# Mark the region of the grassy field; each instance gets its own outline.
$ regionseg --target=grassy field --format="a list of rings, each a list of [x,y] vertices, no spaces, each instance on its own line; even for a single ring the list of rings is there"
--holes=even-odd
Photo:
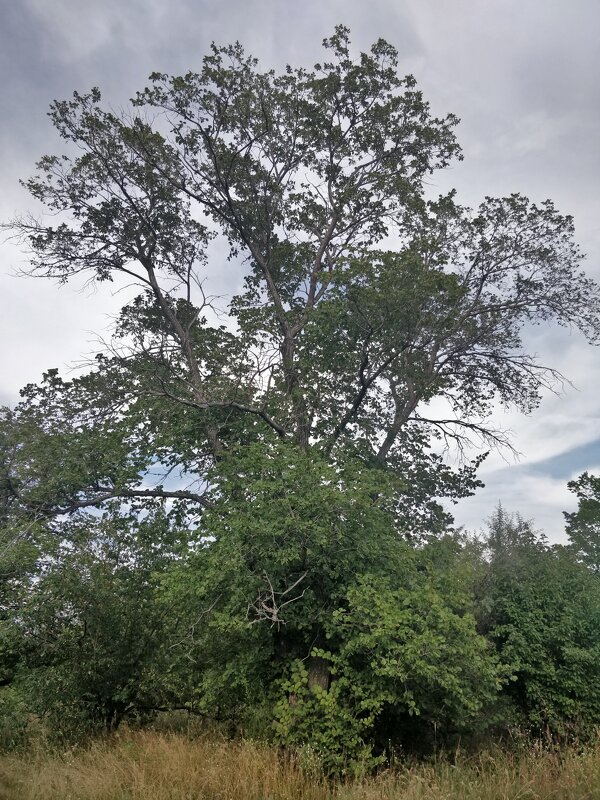
[[[202,740],[192,740],[180,735],[145,732],[122,734],[109,742],[99,742],[85,750],[52,755],[41,751],[22,755],[0,755],[0,799],[5,800],[333,800],[519,800],[549,799],[558,800],[581,800],[600,797],[600,747],[584,753],[566,752],[561,754],[536,752],[518,758],[504,754],[479,756],[472,759],[458,759],[458,764],[442,763],[399,768],[382,773],[376,777],[335,786],[279,757],[275,750],[248,743],[235,744]]]

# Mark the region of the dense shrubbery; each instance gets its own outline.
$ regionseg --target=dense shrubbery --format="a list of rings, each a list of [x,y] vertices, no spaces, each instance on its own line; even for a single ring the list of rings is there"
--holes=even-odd
[[[26,601],[3,620],[3,639],[12,654],[11,683],[0,690],[3,747],[22,745],[29,719],[42,718],[47,734],[76,741],[126,720],[131,724],[149,722],[160,709],[182,708],[218,723],[226,730],[297,747],[310,746],[325,768],[335,772],[368,768],[398,753],[416,754],[513,733],[566,741],[589,737],[600,720],[600,581],[569,547],[551,547],[524,522],[497,509],[484,541],[450,535],[414,546],[393,535],[390,518],[349,485],[318,485],[305,459],[289,478],[303,493],[274,491],[275,482],[262,483],[262,498],[241,517],[233,497],[225,514],[211,515],[213,540],[191,542],[173,534],[164,516],[141,522],[92,520],[69,527],[70,535],[28,591]],[[270,514],[301,495],[301,515],[294,524],[294,536],[269,525]],[[277,569],[301,559],[303,572],[312,564],[311,577],[285,596]],[[241,557],[251,543],[257,564],[251,571]],[[277,609],[278,620],[267,624],[256,615]],[[236,535],[230,528],[244,519]]]

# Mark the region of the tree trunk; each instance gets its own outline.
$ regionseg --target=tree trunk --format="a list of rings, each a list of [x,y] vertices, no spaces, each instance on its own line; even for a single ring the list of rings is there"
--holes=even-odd
[[[329,660],[318,656],[311,656],[308,665],[308,689],[313,692],[317,686],[326,692],[328,690],[331,682],[331,666]]]
[[[281,346],[285,383],[286,394],[291,402],[295,428],[294,440],[302,450],[308,450],[310,435],[310,421],[305,399],[298,378],[298,374],[295,362],[295,345],[294,340],[295,332],[287,331]]]

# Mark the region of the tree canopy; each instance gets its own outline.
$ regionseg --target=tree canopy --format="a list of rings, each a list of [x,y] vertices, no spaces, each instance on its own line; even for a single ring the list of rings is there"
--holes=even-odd
[[[310,72],[302,69],[262,72],[239,45],[213,49],[199,73],[173,78],[155,73],[150,87],[136,95],[131,112],[118,115],[103,108],[98,90],[53,104],[50,116],[59,133],[71,146],[69,155],[44,157],[26,186],[61,222],[18,220],[17,227],[33,250],[32,272],[65,281],[82,272],[92,281],[116,280],[120,274],[140,285],[141,295],[122,312],[114,339],[85,388],[123,408],[143,405],[149,429],[156,409],[194,420],[196,445],[210,458],[247,437],[283,438],[302,448],[316,447],[332,456],[350,447],[385,465],[406,461],[432,434],[460,438],[468,430],[496,440],[486,417],[495,399],[530,411],[555,373],[526,352],[521,341],[522,327],[550,320],[580,328],[593,341],[598,335],[598,287],[581,273],[571,218],[559,215],[550,201],[535,205],[520,195],[486,199],[475,212],[460,206],[453,195],[430,199],[425,190],[428,176],[462,156],[454,134],[456,117],[435,118],[411,77],[397,77],[397,52],[382,39],[358,59],[351,58],[348,31],[341,27],[324,43],[327,59]],[[209,277],[219,266],[206,263],[222,236],[240,269],[238,285],[225,309],[210,294]],[[447,413],[439,418],[428,409],[432,398],[444,398]],[[181,464],[204,471],[198,459],[186,453]]]

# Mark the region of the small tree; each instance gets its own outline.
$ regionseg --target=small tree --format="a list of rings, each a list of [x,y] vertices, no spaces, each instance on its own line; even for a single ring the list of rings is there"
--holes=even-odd
[[[114,513],[102,519],[89,517],[61,526],[61,543],[52,558],[47,561],[20,608],[14,612],[13,622],[20,634],[22,651],[15,680],[30,708],[50,725],[50,732],[61,737],[77,739],[90,733],[114,730],[125,719],[147,718],[161,708],[169,694],[167,650],[177,630],[177,620],[161,590],[161,574],[181,550],[176,535],[160,515],[141,521]]]
[[[577,480],[569,482],[568,488],[578,496],[578,511],[571,513],[565,513],[566,525],[566,531],[578,558],[595,573],[600,572],[600,478],[584,472]]]
[[[594,576],[582,565],[577,563],[567,548],[552,546],[521,517],[508,514],[499,507],[490,521],[488,542],[490,559],[483,571],[478,596],[478,627],[495,645],[501,661],[512,678],[507,683],[503,693],[513,707],[513,723],[543,738],[549,733],[560,737],[573,738],[587,736],[600,719],[600,674],[598,667],[600,652],[600,591]],[[505,712],[505,722],[511,717]]]

